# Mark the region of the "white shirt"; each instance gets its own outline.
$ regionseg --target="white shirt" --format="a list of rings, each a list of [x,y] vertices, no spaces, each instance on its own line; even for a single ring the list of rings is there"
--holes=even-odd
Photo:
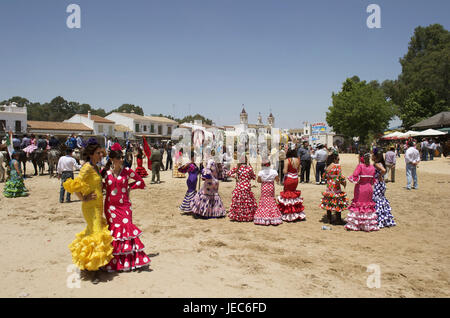
[[[420,161],[420,154],[418,150],[414,147],[410,147],[406,150],[405,155],[405,160],[406,164],[411,163],[419,163]]]
[[[315,152],[311,157],[319,162],[326,162],[328,156],[328,152],[324,149],[323,148]]]
[[[66,156],[61,157],[58,162],[58,165],[57,170],[58,174],[62,174],[62,172],[69,171],[79,170],[81,167],[81,165],[78,165],[76,161],[73,157],[69,156],[66,155]]]
[[[264,182],[273,182],[278,175],[277,171],[269,167],[265,167],[258,173],[258,177],[261,177],[261,181]]]

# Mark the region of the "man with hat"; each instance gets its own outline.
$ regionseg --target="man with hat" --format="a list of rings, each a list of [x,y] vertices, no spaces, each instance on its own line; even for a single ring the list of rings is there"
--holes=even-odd
[[[326,165],[326,161],[328,156],[328,152],[324,149],[324,145],[320,143],[317,146],[318,151],[317,149],[313,154],[311,158],[316,160],[316,185],[322,184],[326,184],[326,180],[324,179],[323,174],[325,171]]]

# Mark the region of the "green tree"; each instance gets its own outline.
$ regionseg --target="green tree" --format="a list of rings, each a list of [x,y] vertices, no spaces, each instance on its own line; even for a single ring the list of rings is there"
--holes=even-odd
[[[426,114],[427,117],[434,115],[438,109],[443,109],[442,105],[445,105],[444,110],[450,105],[450,84],[449,80],[450,72],[450,32],[438,23],[427,27],[417,27],[409,43],[408,52],[399,60],[402,67],[402,72],[396,81],[385,81],[382,85],[385,91],[394,103],[398,105],[398,116],[405,119],[403,126],[407,128],[415,122],[407,119],[411,114],[411,108],[414,108],[420,114]],[[434,90],[433,99],[436,103],[432,105],[428,103],[429,99],[425,98],[419,98],[419,95],[433,94],[429,92]],[[425,104],[419,104],[422,100],[428,102]],[[413,94],[425,89],[418,95]],[[415,120],[423,116],[414,116]]]
[[[400,119],[402,120],[404,127],[408,129],[414,124],[433,115],[443,111],[448,110],[443,100],[438,100],[437,94],[434,90],[428,89],[420,89],[410,94],[405,103],[403,107],[400,115]]]
[[[138,106],[131,104],[124,104],[120,106],[120,107],[113,110],[108,113],[109,114],[113,113],[114,112],[120,112],[131,113],[132,111],[136,114],[141,115],[143,116],[144,114],[143,109],[139,106]]]
[[[374,82],[366,83],[366,81],[360,81],[358,77],[349,78],[343,83],[341,92],[332,94],[332,105],[326,115],[326,120],[328,124],[336,133],[344,135],[348,137],[360,137],[361,143],[365,143],[369,135],[375,135],[383,132],[388,126],[389,122],[394,115],[395,109],[393,102],[386,99],[384,92],[379,84]]]

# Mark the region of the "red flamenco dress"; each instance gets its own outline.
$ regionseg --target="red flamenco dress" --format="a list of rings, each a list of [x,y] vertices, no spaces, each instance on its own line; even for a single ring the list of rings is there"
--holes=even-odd
[[[146,266],[150,263],[150,258],[144,253],[144,246],[140,239],[142,231],[133,224],[131,203],[129,199],[129,189],[144,189],[145,185],[144,180],[130,168],[123,168],[119,175],[116,177],[111,170],[107,172],[105,183],[106,191],[105,208],[104,212],[108,222],[109,228],[113,237],[113,258],[106,266],[107,272],[123,271],[127,271]],[[135,182],[128,183],[131,178]]]
[[[230,177],[235,174],[237,175],[237,182],[236,187],[233,191],[232,196],[232,202],[228,217],[233,221],[246,222],[252,222],[254,219],[254,215],[256,211],[258,206],[256,200],[252,191],[251,190],[251,180],[255,180],[256,178],[255,174],[251,166],[246,165],[242,165],[238,168],[237,166],[227,173]]]
[[[297,190],[298,180],[298,170],[293,167],[290,159],[288,159],[288,172],[285,177],[284,182],[284,191],[282,191],[278,197],[278,205],[279,209],[282,214],[282,220],[284,221],[291,222],[297,220],[304,220],[306,217],[304,212],[303,199],[301,196],[301,191]]]
[[[137,157],[137,166],[136,171],[137,175],[138,173],[141,178],[144,178],[148,176],[148,174],[146,170],[143,166],[143,159],[139,157]]]

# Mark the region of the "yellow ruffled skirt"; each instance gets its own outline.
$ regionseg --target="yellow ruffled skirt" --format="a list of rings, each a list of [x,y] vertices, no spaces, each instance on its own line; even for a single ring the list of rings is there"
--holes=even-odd
[[[91,187],[79,180],[68,179],[63,185],[66,190],[72,193],[77,192],[81,192],[84,196],[94,191],[97,195],[97,199],[87,202],[82,202],[82,212],[87,225],[86,229],[76,235],[76,238],[69,246],[72,256],[73,263],[83,270],[95,271],[109,263],[113,258],[113,245],[112,247],[113,238],[108,228],[108,224],[103,216],[103,197],[101,192],[101,188]]]

